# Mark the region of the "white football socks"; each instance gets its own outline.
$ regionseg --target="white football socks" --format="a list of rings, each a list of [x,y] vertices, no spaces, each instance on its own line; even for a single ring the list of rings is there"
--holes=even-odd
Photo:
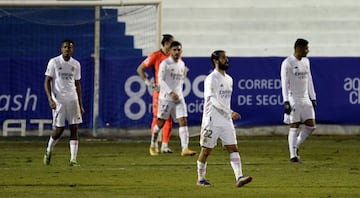
[[[157,144],[158,140],[158,136],[161,129],[157,126],[159,125],[155,125],[155,127],[153,129],[151,139],[151,145],[152,147],[156,147],[158,146]]]
[[[71,159],[69,160],[74,160],[76,161],[78,151],[78,147],[79,141],[77,140],[71,140],[69,141],[70,149]]]
[[[305,126],[304,127],[297,138],[297,147],[299,147],[307,138],[307,137],[311,135],[311,134],[315,129],[315,127]]]
[[[241,159],[239,153],[240,152],[233,152],[231,153],[230,154],[230,163],[232,168],[234,172],[235,177],[236,181],[240,176],[243,176],[242,169]]]
[[[53,150],[55,145],[56,145],[60,138],[59,138],[56,140],[52,138],[52,137],[51,135],[48,142],[47,149],[46,148],[47,152],[49,152]]]
[[[207,179],[206,178],[206,169],[207,163],[203,163],[199,161],[197,161],[197,167],[198,177],[198,181],[203,180]]]
[[[297,130],[299,129],[295,128],[291,128],[289,129],[288,140],[290,154],[290,158],[296,157],[297,141]]]
[[[181,145],[183,150],[188,148],[189,139],[189,135],[188,128],[187,126],[181,126],[183,127],[179,127],[179,134],[181,142]]]

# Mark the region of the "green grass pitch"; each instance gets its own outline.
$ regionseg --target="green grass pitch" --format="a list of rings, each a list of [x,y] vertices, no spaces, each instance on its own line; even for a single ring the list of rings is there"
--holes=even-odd
[[[238,143],[243,166],[243,173],[253,176],[253,182],[241,188],[235,188],[235,179],[229,161],[229,155],[221,146],[220,142],[208,160],[207,177],[214,187],[202,188],[195,185],[197,177],[196,168],[197,156],[187,157],[180,156],[180,145],[178,137],[173,137],[169,145],[175,152],[171,154],[164,154],[157,156],[149,156],[148,151],[149,141],[144,139],[97,141],[82,139],[79,146],[78,161],[81,167],[68,167],[69,151],[68,142],[65,137],[56,145],[50,167],[43,165],[42,160],[48,137],[40,138],[0,138],[0,197],[88,197],[155,197],[159,198],[178,197],[203,197],[207,198],[248,197],[302,197],[337,198],[360,197],[360,136],[317,136],[313,135],[301,146],[300,153],[303,164],[289,164],[287,136],[251,137],[238,137]],[[197,137],[190,140],[190,148],[200,151]]]

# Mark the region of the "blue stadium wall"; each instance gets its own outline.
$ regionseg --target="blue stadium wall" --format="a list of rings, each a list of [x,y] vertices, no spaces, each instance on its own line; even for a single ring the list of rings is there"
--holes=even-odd
[[[235,124],[244,126],[275,125],[282,124],[282,106],[280,76],[280,65],[283,57],[230,57],[230,63],[231,67],[228,72],[234,77],[234,92],[232,100],[232,108],[242,114],[242,119]],[[100,106],[98,121],[98,127],[146,127],[150,125],[151,119],[151,92],[142,82],[136,73],[137,66],[144,57],[113,57],[101,59],[100,80],[100,90],[99,94]],[[310,57],[312,62],[312,70],[318,102],[318,106],[316,110],[318,124],[360,124],[359,114],[360,110],[360,71],[358,67],[360,63],[360,58],[344,58],[338,57],[334,58]],[[48,58],[19,58],[0,58],[1,69],[0,76],[0,117],[1,123],[8,119],[51,119],[51,114],[43,87],[44,74]],[[189,125],[200,125],[203,101],[202,95],[204,78],[212,69],[208,58],[194,57],[183,57],[190,70],[184,86],[189,115]],[[85,109],[83,128],[91,128],[92,124],[93,98],[93,84],[94,64],[92,58],[85,58],[77,57],[82,65],[82,81],[83,98]],[[38,127],[28,123],[28,128]]]

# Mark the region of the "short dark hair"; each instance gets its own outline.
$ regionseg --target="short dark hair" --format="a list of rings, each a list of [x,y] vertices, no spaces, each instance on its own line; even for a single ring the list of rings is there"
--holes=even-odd
[[[178,41],[173,41],[170,46],[170,48],[177,46],[182,46],[182,44]]]
[[[76,45],[75,44],[72,40],[68,39],[66,39],[62,41],[62,44],[67,43],[71,43],[72,45]]]
[[[294,48],[294,49],[298,47],[303,47],[307,46],[309,42],[307,40],[300,38],[299,38],[295,41]]]
[[[161,43],[164,47],[165,42],[167,42],[171,41],[174,37],[170,34],[165,34],[161,35],[163,36]]]
[[[214,67],[215,67],[215,65],[214,60],[218,60],[219,58],[220,53],[224,53],[226,51],[222,50],[218,50],[214,51],[211,55],[211,61]]]

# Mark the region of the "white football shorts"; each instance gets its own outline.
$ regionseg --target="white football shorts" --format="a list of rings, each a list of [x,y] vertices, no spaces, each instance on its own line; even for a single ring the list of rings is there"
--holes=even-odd
[[[182,117],[186,117],[188,116],[187,111],[185,100],[181,100],[176,102],[164,100],[159,99],[158,108],[158,112],[157,115],[159,116],[157,117],[165,120],[169,118],[170,115],[174,118],[178,119]]]
[[[58,102],[60,101],[56,101],[56,109],[52,111],[53,115],[53,127],[64,127],[65,125],[65,121],[68,121],[68,124],[78,124],[82,123],[82,116],[80,110],[79,104],[77,99],[73,100],[65,101]]]
[[[294,99],[289,101],[292,109],[290,115],[288,115],[284,114],[284,123],[289,124],[294,123],[303,122],[309,119],[315,119],[315,112],[311,102],[309,99]]]
[[[217,141],[220,137],[223,146],[226,145],[230,145],[237,144],[236,133],[233,123],[228,124],[230,125],[218,126],[214,126],[210,123],[209,127],[203,128],[204,127],[201,128],[200,137],[200,146],[208,148],[213,148],[217,145]]]

